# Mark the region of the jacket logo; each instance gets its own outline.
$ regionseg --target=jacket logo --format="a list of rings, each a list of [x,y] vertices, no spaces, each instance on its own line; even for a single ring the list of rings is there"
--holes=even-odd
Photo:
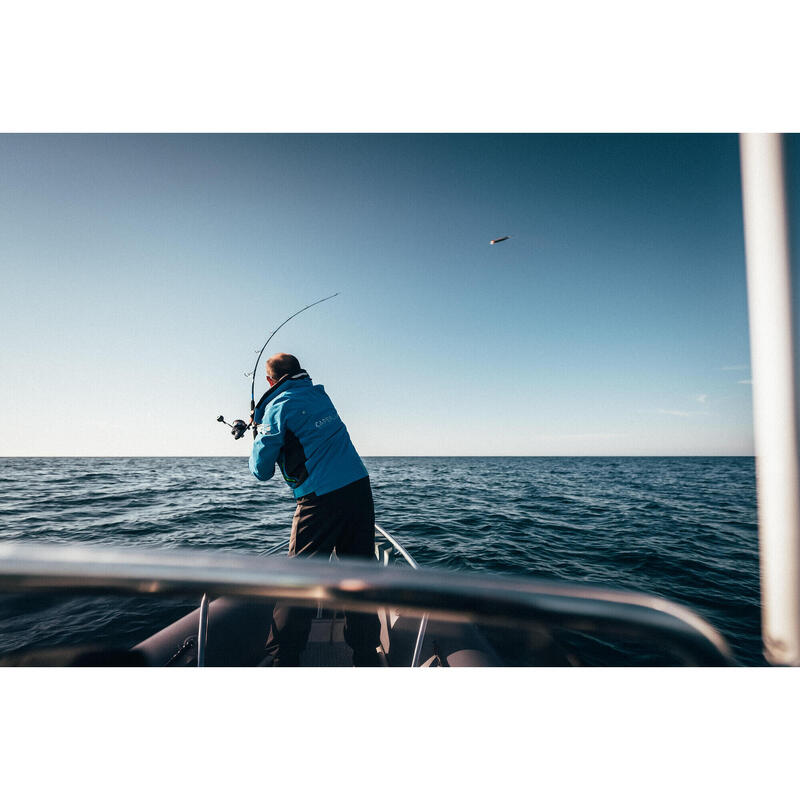
[[[257,426],[257,430],[259,434],[264,435],[270,432],[272,425],[264,424],[263,423]]]
[[[315,428],[319,428],[332,421],[335,419],[335,415],[330,415],[316,421],[315,424]]]

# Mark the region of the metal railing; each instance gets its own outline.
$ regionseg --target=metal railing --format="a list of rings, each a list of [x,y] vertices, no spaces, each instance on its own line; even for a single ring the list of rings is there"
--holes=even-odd
[[[197,667],[205,667],[205,657],[207,641],[208,625],[209,605],[208,594],[203,594],[200,607],[198,630],[197,657]]]
[[[386,540],[403,560],[413,569],[419,569],[419,565],[403,546],[383,528],[376,524],[375,528],[376,534]],[[421,619],[410,664],[411,667],[419,667],[421,653],[428,622],[428,615],[424,614]],[[266,556],[276,554],[288,548],[289,538],[266,549],[262,554]],[[378,542],[376,542],[376,556],[377,554]]]
[[[420,662],[421,653],[428,622],[428,615],[424,614],[421,619],[410,665],[413,668],[418,667]],[[380,526],[376,525],[376,531],[388,541],[413,569],[419,569],[419,565],[405,549],[402,545],[398,542]]]
[[[327,607],[370,611],[387,605],[411,614],[431,615],[439,619],[495,625],[547,624],[599,635],[610,633],[646,638],[668,648],[684,663],[694,665],[730,665],[735,663],[726,641],[712,626],[689,609],[663,599],[639,593],[581,585],[475,573],[457,573],[431,569],[406,569],[353,560],[332,564],[306,559],[267,558],[214,551],[119,549],[79,546],[2,543],[0,547],[0,591],[70,590],[83,593],[101,591],[154,594],[203,594],[287,600],[299,605],[314,605],[323,601]]]

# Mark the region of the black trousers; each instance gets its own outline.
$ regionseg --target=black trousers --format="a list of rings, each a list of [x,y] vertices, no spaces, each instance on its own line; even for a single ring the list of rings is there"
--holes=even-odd
[[[342,488],[321,496],[313,494],[299,499],[293,520],[289,552],[290,557],[328,557],[335,550],[338,557],[353,557],[374,558],[374,505],[369,478],[365,477]],[[295,607],[279,601],[273,611],[273,617],[266,646],[267,654],[273,657],[272,666],[298,666],[300,655],[306,645],[315,612],[313,608]],[[354,665],[377,665],[376,649],[380,642],[380,624],[376,613],[347,612],[345,616],[344,638],[353,651]]]

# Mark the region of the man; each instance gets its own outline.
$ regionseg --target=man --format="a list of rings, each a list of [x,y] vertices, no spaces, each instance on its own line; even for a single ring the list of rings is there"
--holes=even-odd
[[[294,355],[279,353],[267,360],[266,369],[270,388],[260,400],[254,412],[253,423],[256,427],[256,436],[249,464],[254,477],[262,481],[272,478],[277,463],[297,502],[291,533],[289,556],[329,556],[334,549],[338,556],[374,557],[374,507],[368,473],[323,386],[315,386]],[[297,666],[310,632],[313,609],[288,606],[277,602],[266,648],[274,666]],[[379,624],[377,615],[351,612],[346,615],[344,637],[353,652],[353,663],[357,666],[378,666]]]

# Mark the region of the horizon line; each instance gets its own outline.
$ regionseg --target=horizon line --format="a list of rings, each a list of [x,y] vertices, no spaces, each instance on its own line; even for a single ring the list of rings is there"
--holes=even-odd
[[[396,455],[392,454],[382,455],[371,454],[360,456],[364,458],[754,458],[756,454],[615,454],[553,455],[544,454],[530,455],[508,454],[478,455],[452,455],[448,454],[434,455]],[[47,458],[53,459],[64,458],[110,459],[117,458],[249,458],[249,453],[240,455],[0,455],[0,459]]]

